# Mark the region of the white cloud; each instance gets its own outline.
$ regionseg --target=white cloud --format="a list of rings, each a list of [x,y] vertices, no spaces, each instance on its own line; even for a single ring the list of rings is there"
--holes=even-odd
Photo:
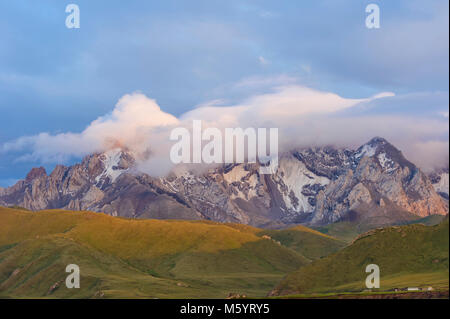
[[[138,167],[151,175],[163,175],[171,169],[169,151],[173,143],[169,139],[171,128],[178,126],[191,127],[192,120],[202,120],[203,127],[217,127],[221,129],[228,127],[279,127],[280,151],[285,151],[293,147],[300,147],[330,145],[353,147],[358,146],[375,136],[383,136],[405,152],[406,156],[423,167],[433,167],[448,162],[448,122],[411,114],[372,114],[358,113],[352,114],[352,110],[360,110],[362,105],[376,100],[389,99],[394,103],[396,98],[393,93],[383,92],[371,97],[356,99],[345,98],[333,93],[320,91],[294,84],[278,86],[269,93],[256,95],[245,100],[241,103],[227,106],[217,106],[218,101],[207,103],[188,112],[177,118],[161,110],[156,101],[138,93],[126,95],[119,100],[112,113],[98,118],[79,134],[70,132],[52,135],[47,133],[24,137],[4,144],[1,151],[22,153],[20,160],[35,160],[45,162],[63,162],[71,158],[102,151],[119,146],[129,149],[138,157]]]
[[[201,119],[213,122],[223,122],[229,125],[233,123],[237,125],[247,122],[252,122],[256,124],[266,122],[269,120],[275,124],[285,125],[288,122],[294,122],[299,120],[302,116],[318,114],[328,114],[349,108],[363,102],[368,102],[376,99],[395,95],[389,92],[384,92],[370,98],[358,99],[347,99],[333,93],[319,91],[299,85],[286,85],[275,88],[273,92],[254,96],[237,105],[217,107],[215,106],[203,106],[186,113],[181,117],[184,119]]]
[[[149,143],[153,135],[158,135],[158,129],[178,124],[178,118],[162,111],[155,101],[139,93],[135,93],[130,95],[126,95],[121,98],[112,112],[95,120],[81,133],[62,133],[53,135],[48,133],[43,133],[33,136],[26,136],[4,144],[1,150],[7,152],[29,150],[26,154],[19,157],[20,161],[36,160],[44,162],[64,162],[73,157],[77,157],[119,146],[131,149],[137,153],[142,154],[148,151]]]

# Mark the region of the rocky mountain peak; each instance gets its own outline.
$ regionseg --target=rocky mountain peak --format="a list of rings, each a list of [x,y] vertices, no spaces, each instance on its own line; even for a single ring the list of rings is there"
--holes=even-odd
[[[30,172],[27,175],[25,179],[25,182],[29,183],[38,178],[43,176],[47,176],[47,173],[44,167],[40,167],[36,168],[32,168]]]
[[[368,142],[357,149],[354,156],[357,164],[363,157],[371,157],[376,158],[378,162],[383,168],[389,172],[391,172],[397,168],[408,168],[410,173],[413,173],[417,171],[417,167],[412,163],[405,158],[402,152],[390,143],[385,139],[380,137],[375,137]]]
[[[265,227],[281,227],[293,223],[306,223],[319,225],[355,218],[362,218],[378,225],[383,225],[430,214],[447,214],[449,202],[437,194],[448,194],[448,171],[437,176],[432,181],[413,164],[405,159],[401,152],[386,140],[378,137],[371,140],[356,150],[344,149],[330,146],[299,149],[280,154],[278,171],[270,175],[259,175],[257,164],[233,164],[202,171],[191,171],[187,168],[178,167],[166,177],[153,177],[134,169],[135,159],[127,149],[117,148],[86,156],[81,163],[70,166],[57,165],[49,177],[43,168],[35,168],[28,175],[26,179],[0,191],[0,205],[18,205],[34,210],[54,208],[99,211],[115,216],[138,218],[206,219],[223,222],[235,222]]]
[[[101,153],[97,153],[84,159],[84,162],[89,171],[89,175],[95,180],[97,186],[101,187],[106,184],[114,183],[122,174],[130,170],[135,165],[135,160],[132,154],[128,150],[120,148],[114,148]]]
[[[304,163],[308,169],[316,174],[316,175],[326,177],[331,180],[336,179],[341,174],[351,167],[353,152],[345,149],[340,149],[330,146],[321,147],[309,148],[295,151],[292,153],[295,158]]]
[[[371,157],[376,155],[386,148],[389,148],[389,146],[393,146],[385,139],[380,137],[375,137],[368,142],[364,144],[357,149],[355,153],[355,158],[358,159],[365,157]]]
[[[367,144],[374,146],[379,146],[381,145],[390,144],[385,138],[377,136],[377,137],[372,138]]]

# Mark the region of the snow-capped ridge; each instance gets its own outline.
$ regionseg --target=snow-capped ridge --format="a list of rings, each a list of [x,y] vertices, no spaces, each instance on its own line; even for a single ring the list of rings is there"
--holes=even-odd
[[[448,202],[442,194],[448,194],[448,170],[434,178],[425,174],[413,164],[405,159],[400,151],[384,139],[376,137],[356,150],[345,149],[329,146],[297,149],[280,154],[278,170],[273,174],[259,175],[259,163],[228,164],[196,169],[189,165],[176,165],[168,176],[151,176],[135,169],[133,155],[126,150],[118,148],[86,156],[81,163],[66,167],[58,164],[49,176],[35,169],[28,181],[22,179],[13,186],[0,190],[0,205],[17,205],[33,210],[56,208],[97,211],[116,216],[135,218],[181,219],[204,219],[221,222],[232,222],[264,227],[283,227],[293,223],[307,223],[321,225],[358,216],[375,220],[380,217],[396,223],[407,216],[426,216],[430,214],[447,214]]]
[[[100,174],[95,177],[95,183],[102,185],[108,182],[113,184],[121,175],[129,170],[134,160],[130,154],[124,150],[120,148],[114,148],[100,154],[99,157],[100,160],[103,164],[103,170]]]

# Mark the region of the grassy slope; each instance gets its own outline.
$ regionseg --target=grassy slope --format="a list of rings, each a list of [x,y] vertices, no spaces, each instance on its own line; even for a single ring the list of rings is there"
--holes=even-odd
[[[438,224],[442,222],[446,217],[447,216],[441,215],[432,215],[425,217],[406,223],[407,224],[423,224],[427,226],[433,226]]]
[[[266,235],[279,242],[283,245],[289,247],[304,256],[311,260],[319,259],[337,251],[346,245],[345,241],[338,240],[328,235],[326,235],[315,230],[300,225],[295,227],[283,230],[265,230],[259,233],[259,235]]]
[[[327,235],[332,236],[348,243],[349,243],[360,234],[364,232],[363,230],[359,229],[357,224],[351,222],[343,221],[344,222],[339,222],[318,227],[315,227],[316,230],[322,233]]]
[[[378,228],[376,227],[370,227],[370,225],[362,224],[355,222],[344,221],[340,222],[334,223],[319,227],[315,227],[316,230],[324,234],[326,234],[349,243],[360,234],[361,234],[373,228]],[[432,226],[438,224],[444,220],[445,216],[439,215],[431,215],[426,217],[409,221],[403,223],[403,225],[410,224],[423,224],[427,226]]]
[[[299,241],[294,241],[293,249],[261,237],[261,230],[250,226],[194,221],[131,220],[111,217],[99,213],[59,211],[44,211],[36,213],[15,209],[0,208],[0,297],[95,297],[103,294],[107,297],[156,297],[160,298],[177,297],[224,297],[230,292],[239,292],[254,296],[263,296],[287,273],[307,264],[309,260],[297,252],[302,250]],[[65,266],[71,263],[79,264],[81,271],[81,289],[66,289],[64,282],[66,277]],[[311,233],[305,228],[296,232],[307,235],[304,244],[310,244],[319,248],[333,240],[323,235]],[[313,240],[316,235],[317,243]]]
[[[354,243],[340,251],[323,259],[314,262],[288,275],[276,288],[277,294],[303,294],[348,291],[360,291],[365,289],[365,267],[369,264],[376,264],[380,267],[381,279],[381,290],[398,287],[425,286],[431,285],[437,288],[448,287],[449,281],[448,265],[449,241],[449,224],[448,219],[436,226],[413,225],[392,227],[373,231],[355,241]]]

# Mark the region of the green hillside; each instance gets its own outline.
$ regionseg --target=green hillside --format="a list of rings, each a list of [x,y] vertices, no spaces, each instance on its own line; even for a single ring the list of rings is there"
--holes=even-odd
[[[34,212],[0,207],[0,297],[90,298],[94,297],[117,298],[223,298],[231,292],[245,293],[250,296],[260,297],[265,295],[288,273],[308,264],[316,256],[310,253],[306,259],[300,252],[308,253],[308,249],[302,249],[299,241],[286,241],[286,245],[277,243],[278,234],[270,232],[274,239],[263,237],[262,230],[248,226],[199,221],[135,220],[112,217],[103,214],[87,212],[49,211]],[[320,250],[321,254],[330,249],[334,251],[339,248],[340,242],[331,248],[322,247],[336,240],[302,227],[300,237],[307,233],[304,243]],[[68,289],[65,285],[65,267],[72,263],[81,266],[81,289]]]
[[[345,221],[342,221],[314,228],[316,230],[322,233],[333,237],[346,242],[349,243],[360,234],[366,231],[361,228],[357,223]]]
[[[368,264],[376,264],[380,267],[381,291],[397,288],[412,287],[421,287],[448,288],[449,280],[449,228],[448,217],[441,224],[434,226],[427,226],[419,224],[384,228],[371,231],[360,236],[352,244],[338,252],[327,257],[316,261],[286,276],[274,291],[274,295],[283,295],[361,291],[365,289],[365,281],[366,277],[365,268]]]
[[[445,220],[446,216],[442,215],[431,215],[412,221],[411,221],[406,224],[423,224],[427,226],[433,226],[438,224]]]
[[[264,230],[258,234],[262,236],[265,235],[296,251],[300,254],[311,260],[322,258],[331,254],[346,246],[345,242],[304,226],[299,225],[292,228],[281,230]]]
[[[355,238],[359,235],[368,231],[372,229],[379,228],[378,226],[374,226],[369,223],[353,222],[346,221],[342,221],[314,228],[324,234],[326,234],[338,239],[345,241],[349,243]],[[428,226],[432,226],[438,224],[444,220],[445,216],[441,215],[432,215],[425,217],[421,218],[417,218],[397,224],[386,225],[386,227],[393,225],[422,224]]]

